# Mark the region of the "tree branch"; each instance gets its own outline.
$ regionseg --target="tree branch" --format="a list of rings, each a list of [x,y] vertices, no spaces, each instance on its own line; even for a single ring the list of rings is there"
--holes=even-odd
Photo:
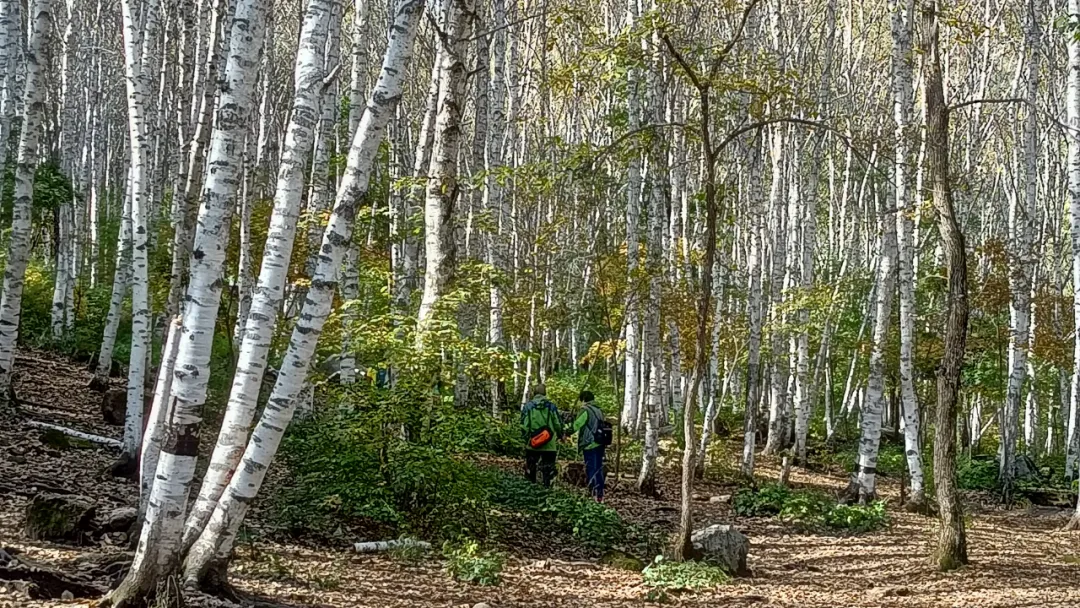
[[[950,112],[970,106],[981,104],[996,104],[1019,103],[1027,103],[1027,100],[1022,98],[990,98],[988,99],[977,99],[961,102],[947,107],[947,111]]]

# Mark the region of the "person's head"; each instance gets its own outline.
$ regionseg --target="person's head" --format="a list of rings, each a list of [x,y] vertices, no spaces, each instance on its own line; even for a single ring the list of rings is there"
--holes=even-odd
[[[543,384],[537,384],[532,387],[531,395],[533,398],[542,396],[546,396],[546,386]]]
[[[588,403],[593,402],[595,398],[592,392],[588,390],[584,390],[579,393],[579,400],[583,403]]]

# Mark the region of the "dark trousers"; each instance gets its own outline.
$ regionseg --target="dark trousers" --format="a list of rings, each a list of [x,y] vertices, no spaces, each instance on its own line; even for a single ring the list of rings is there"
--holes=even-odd
[[[525,449],[525,460],[526,476],[529,481],[536,483],[537,479],[537,471],[539,470],[543,485],[546,487],[551,487],[555,472],[557,452],[552,450],[533,450]]]
[[[605,446],[600,446],[583,452],[585,469],[588,486],[593,496],[599,501],[603,501],[605,482],[604,464]]]

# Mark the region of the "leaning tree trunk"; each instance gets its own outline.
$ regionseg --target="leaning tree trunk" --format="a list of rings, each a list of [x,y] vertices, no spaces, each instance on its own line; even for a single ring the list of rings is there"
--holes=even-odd
[[[0,299],[0,404],[7,402],[10,396],[11,384],[18,334],[25,274],[30,255],[32,223],[32,201],[34,193],[34,175],[39,156],[40,127],[44,118],[45,74],[47,68],[46,53],[50,43],[52,29],[51,0],[33,0],[30,6],[30,33],[25,53],[26,65],[26,77],[23,98],[24,117],[21,125],[15,172],[15,186],[10,237],[3,277],[3,293]]]
[[[95,372],[94,382],[102,387],[107,387],[111,370],[114,349],[121,318],[124,300],[130,284],[132,227],[130,209],[130,197],[124,197],[120,220],[120,228],[117,241],[117,253],[109,308]]]
[[[169,404],[170,417],[165,421],[155,483],[148,500],[139,543],[131,570],[120,586],[107,597],[106,604],[121,607],[136,605],[152,594],[161,579],[173,574],[181,559],[181,541],[188,494],[195,470],[202,414],[210,372],[210,359],[222,288],[232,212],[235,208],[242,152],[253,105],[257,71],[263,47],[266,19],[270,3],[266,0],[238,0],[226,69],[208,156],[208,169],[203,191],[190,266],[190,278],[183,317],[182,337],[175,366],[181,373],[175,374]]]
[[[956,417],[968,322],[967,275],[965,241],[955,215],[949,178],[949,111],[944,98],[939,42],[937,0],[931,0],[923,10],[922,21],[924,39],[922,43],[926,121],[926,172],[931,186],[933,202],[939,217],[939,229],[944,249],[948,278],[947,314],[944,341],[944,352],[938,372],[934,460],[934,476],[941,521],[935,559],[940,570],[952,570],[968,562],[962,508],[957,491],[956,462]],[[1071,4],[1080,4],[1080,0],[1071,0]]]
[[[350,241],[358,206],[367,194],[373,165],[386,129],[400,96],[424,4],[423,0],[399,0],[381,72],[353,141],[335,203],[320,246],[322,254],[303,309],[293,333],[275,386],[241,460],[243,464],[233,474],[207,525],[189,552],[185,566],[185,579],[195,582],[202,578],[213,564],[222,564],[231,552],[236,534],[252,499],[258,491],[297,405],[319,337],[330,312],[343,257]]]
[[[322,55],[326,43],[332,0],[312,0],[307,7],[300,35],[300,44],[295,63],[294,100],[281,157],[272,213],[259,276],[242,336],[242,342],[228,402],[214,451],[197,499],[185,526],[183,547],[190,547],[202,532],[242,456],[255,413],[281,305],[295,239],[304,185],[305,170],[314,144],[314,125],[318,123],[325,76]]]

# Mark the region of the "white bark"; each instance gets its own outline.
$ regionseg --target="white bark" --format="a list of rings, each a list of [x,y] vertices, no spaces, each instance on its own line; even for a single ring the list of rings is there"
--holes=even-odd
[[[25,55],[26,75],[23,97],[24,114],[20,133],[15,171],[15,185],[12,222],[3,279],[3,292],[0,298],[0,403],[8,400],[16,350],[25,275],[30,256],[32,221],[32,202],[34,191],[34,174],[39,158],[40,129],[44,116],[46,52],[50,42],[52,27],[51,0],[33,0],[30,5],[29,23],[30,31]]]
[[[208,157],[208,171],[203,190],[191,260],[181,339],[168,407],[172,412],[163,429],[165,439],[161,449],[154,487],[149,498],[140,539],[130,574],[114,593],[122,600],[131,594],[142,594],[163,574],[170,573],[179,560],[187,499],[195,468],[202,414],[210,372],[211,349],[220,302],[231,215],[236,205],[242,151],[253,106],[257,69],[262,51],[269,4],[268,0],[238,0],[232,28],[228,57]]]
[[[1067,135],[1067,169],[1073,281],[1073,286],[1080,285],[1080,42],[1071,31],[1066,34],[1068,57],[1067,88],[1065,98],[1068,128]],[[1074,363],[1066,438],[1066,476],[1072,478],[1075,472],[1080,444],[1077,440],[1077,421],[1080,404],[1080,356],[1074,356]],[[1080,328],[1080,289],[1073,288],[1075,326]],[[1068,12],[1071,16],[1080,14],[1080,0],[1068,0]],[[1080,330],[1074,332],[1074,353],[1080,353]]]
[[[862,411],[858,462],[855,481],[860,502],[867,502],[875,499],[877,457],[879,449],[885,398],[884,358],[891,316],[892,302],[896,279],[896,242],[895,221],[882,202],[879,206],[882,241],[879,253],[876,283],[876,308],[872,338],[873,342],[869,362],[869,372],[866,391],[866,403]]]
[[[168,404],[179,346],[182,326],[181,317],[176,317],[169,325],[151,409],[149,413],[140,453],[139,475],[140,479],[140,514],[144,514],[153,485],[161,450],[164,423],[171,415]]]
[[[1025,9],[1024,61],[1026,70],[1026,98],[1028,103],[1023,109],[1021,156],[1022,191],[1012,195],[1009,210],[1010,282],[1010,327],[1006,400],[1001,428],[1001,458],[999,476],[1002,487],[1006,493],[1011,492],[1016,470],[1016,455],[1019,445],[1019,418],[1027,369],[1028,348],[1032,322],[1032,303],[1031,299],[1032,279],[1035,264],[1033,236],[1037,210],[1037,175],[1038,132],[1037,118],[1034,110],[1037,106],[1039,58],[1038,48],[1039,32],[1034,1],[1028,0]]]
[[[23,423],[29,427],[57,431],[69,436],[111,447],[118,448],[122,447],[121,441],[112,438],[95,435],[64,427],[57,425],[31,420],[27,420]]]
[[[107,383],[112,365],[113,353],[121,316],[123,304],[129,286],[131,269],[130,264],[132,251],[131,246],[132,239],[131,206],[130,197],[125,196],[122,204],[121,225],[117,241],[117,250],[118,254],[115,264],[113,283],[109,308],[95,372],[96,378]]]
[[[357,207],[367,190],[374,160],[401,93],[423,7],[423,0],[401,0],[398,5],[381,73],[354,138],[332,213],[321,244],[321,256],[304,308],[295,328],[274,389],[242,457],[243,464],[234,473],[208,524],[190,551],[185,568],[188,579],[198,578],[215,558],[227,556],[231,551],[235,537],[251,500],[258,491],[294,411],[308,372],[318,339],[330,311],[341,262],[351,238]]]
[[[898,240],[899,323],[900,331],[900,361],[899,365],[906,459],[910,477],[911,502],[922,502],[924,495],[924,479],[920,441],[920,417],[914,385],[914,368],[915,298],[913,197],[910,190],[911,141],[913,136],[911,125],[913,107],[912,80],[912,43],[914,16],[914,4],[912,0],[896,0],[893,8],[892,31],[894,46],[893,65],[893,99],[896,145],[894,167],[896,202],[896,229]]]
[[[444,295],[453,275],[455,251],[454,208],[458,192],[458,157],[461,146],[461,120],[465,102],[466,66],[466,38],[470,28],[473,0],[445,0],[448,4],[444,24],[445,32],[440,39],[440,83],[434,142],[429,170],[424,212],[425,230],[425,261],[424,288],[417,319],[417,343],[421,345],[440,298]]]
[[[183,546],[190,547],[203,531],[243,454],[255,413],[282,301],[294,244],[304,186],[305,171],[314,143],[313,125],[318,123],[324,82],[323,55],[331,13],[331,0],[314,0],[309,2],[305,13],[295,67],[293,107],[279,166],[274,203],[260,270],[245,328],[227,406],[210,463],[195,504],[185,526]]]
[[[638,352],[639,346],[639,331],[638,294],[636,289],[638,268],[638,225],[640,214],[641,176],[641,163],[640,154],[635,147],[631,153],[628,166],[626,215],[627,247],[627,291],[624,317],[625,363],[624,402],[621,419],[624,426],[628,431],[636,431],[639,417],[638,394],[642,387],[640,383]],[[638,88],[639,75],[637,68],[631,67],[627,71],[627,98],[628,130],[633,132],[640,127],[640,94]],[[637,0],[628,0],[626,13],[627,29],[633,30],[637,15]]]

